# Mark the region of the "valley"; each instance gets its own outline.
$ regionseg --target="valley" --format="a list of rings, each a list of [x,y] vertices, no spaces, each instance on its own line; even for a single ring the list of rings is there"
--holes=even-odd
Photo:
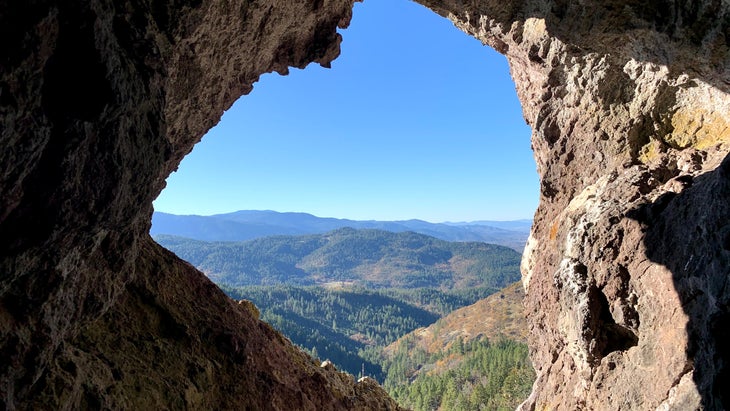
[[[521,301],[523,297],[519,270],[520,254],[508,247],[480,242],[450,242],[410,231],[394,232],[377,229],[357,229],[346,227],[319,234],[269,236],[246,241],[206,241],[170,235],[156,235],[155,240],[204,272],[234,300],[251,300],[260,310],[261,318],[315,358],[329,360],[339,369],[354,375],[375,378],[402,405],[415,410],[490,409],[514,408],[528,393],[534,378],[525,343],[526,325]]]
[[[536,375],[528,358],[527,335],[527,326],[522,305],[524,294],[521,283],[517,282],[474,304],[455,310],[427,327],[414,330],[374,354],[385,375],[383,384],[387,391],[402,405],[417,411],[437,409],[448,410],[513,410],[528,396]]]

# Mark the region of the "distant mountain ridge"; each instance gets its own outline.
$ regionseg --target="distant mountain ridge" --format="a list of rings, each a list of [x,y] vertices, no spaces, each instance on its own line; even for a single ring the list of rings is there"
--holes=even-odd
[[[447,223],[432,223],[417,219],[400,221],[355,220],[319,217],[306,213],[246,210],[208,216],[190,215],[178,215],[161,212],[154,212],[150,232],[152,236],[167,235],[179,236],[204,241],[243,241],[275,235],[296,235],[319,234],[345,227],[357,229],[376,229],[393,232],[402,232],[411,231],[448,241],[475,241],[503,245],[521,252],[529,235],[531,220],[465,222]]]

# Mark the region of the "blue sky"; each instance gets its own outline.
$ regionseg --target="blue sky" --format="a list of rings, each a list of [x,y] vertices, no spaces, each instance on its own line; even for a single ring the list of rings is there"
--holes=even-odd
[[[266,74],[255,84],[252,93],[239,99],[167,180],[167,187],[155,202],[155,210],[178,214],[207,215],[245,209],[309,212],[318,216],[357,219],[398,220],[416,218],[434,222],[532,218],[538,197],[538,181],[529,141],[530,131],[523,118],[505,58],[454,27],[452,23],[421,6],[406,0],[369,0],[356,4],[351,27],[343,31],[342,55],[327,70],[313,63],[304,70],[292,69],[290,75]]]

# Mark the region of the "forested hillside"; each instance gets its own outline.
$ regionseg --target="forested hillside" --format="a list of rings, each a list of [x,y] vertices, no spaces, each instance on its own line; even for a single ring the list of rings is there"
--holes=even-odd
[[[247,299],[253,301],[261,311],[261,318],[271,324],[294,342],[321,359],[329,359],[340,368],[356,375],[365,363],[367,374],[383,381],[380,366],[359,356],[360,351],[369,346],[384,346],[416,328],[427,326],[438,319],[439,315],[384,293],[362,289],[340,289],[332,290],[318,287],[270,286],[251,286],[234,288],[223,286],[224,290],[234,299]]]
[[[328,289],[314,286],[302,287],[284,285],[232,287],[223,285],[222,289],[233,298],[251,300],[260,310],[262,319],[271,324],[294,342],[322,359],[329,359],[339,367],[353,374],[360,373],[362,364],[366,364],[366,373],[382,381],[385,375],[381,373],[379,362],[362,356],[364,350],[375,347],[378,352],[385,346],[392,346],[397,339],[415,330],[432,325],[442,316],[456,308],[473,303],[486,295],[463,291],[445,292],[434,290],[405,290],[391,289],[369,290],[362,288],[340,288]],[[490,313],[482,313],[487,319]],[[503,323],[508,327],[508,320]]]
[[[222,287],[235,299],[249,299],[262,309],[261,317],[318,358],[331,360],[341,369],[357,375],[364,369],[366,375],[376,378],[400,404],[417,410],[512,410],[526,397],[535,378],[524,340],[527,332],[522,307],[522,285],[518,282],[471,305],[458,309],[443,317],[425,308],[423,296],[418,290],[369,290],[365,289],[279,286]],[[468,301],[464,296],[433,291],[429,295],[444,302],[441,306],[446,308],[448,302]]]
[[[156,236],[156,241],[200,269],[216,282],[233,286],[289,284],[294,285],[324,285],[341,282],[372,288],[435,288],[443,290],[474,288],[499,289],[519,279],[520,254],[507,247],[475,242],[449,242],[413,232],[394,233],[380,230],[357,230],[345,228],[322,234],[299,236],[274,236],[243,242],[206,242],[167,236]]]
[[[429,353],[413,344],[409,339],[401,340],[394,355],[381,361],[381,365],[386,375],[383,386],[400,404],[416,411],[431,411],[514,410],[529,394],[536,375],[528,358],[528,346],[524,343],[501,338],[493,340],[481,336],[467,342],[460,337],[447,349]]]
[[[429,353],[434,353],[440,350],[448,350],[458,337],[467,342],[480,337],[485,336],[491,339],[505,338],[519,342],[527,342],[527,324],[522,305],[524,294],[522,283],[518,281],[494,294],[457,309],[451,311],[434,323],[424,328],[417,329],[405,336],[413,344]],[[391,354],[397,351],[398,343],[394,343],[385,348],[386,354]]]
[[[385,231],[344,228],[318,235],[268,237],[244,242],[207,242],[169,236],[157,236],[156,240],[202,270],[233,298],[251,300],[260,310],[262,318],[316,358],[330,360],[340,369],[356,375],[363,373],[380,381],[401,404],[417,410],[502,409],[515,406],[534,379],[523,341],[525,330],[521,302],[521,285],[513,283],[519,279],[520,255],[510,248],[482,243],[452,243],[412,232],[393,233]]]
[[[368,350],[364,355],[368,360],[381,366],[384,376],[383,385],[399,403],[415,410],[513,410],[528,395],[535,376],[528,357],[528,350],[525,344],[527,329],[522,303],[523,293],[522,284],[518,282],[474,304],[454,311],[428,327],[415,330],[382,350]]]

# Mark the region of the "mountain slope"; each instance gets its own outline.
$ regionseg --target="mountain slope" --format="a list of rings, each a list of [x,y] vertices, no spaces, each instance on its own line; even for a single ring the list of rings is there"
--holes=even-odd
[[[395,296],[388,295],[382,291],[373,291],[360,288],[348,288],[298,287],[281,285],[271,286],[221,287],[227,294],[237,300],[244,299],[252,301],[260,310],[262,319],[276,328],[296,344],[309,350],[322,359],[329,359],[339,368],[356,375],[365,364],[369,375],[382,378],[380,367],[359,356],[359,351],[369,346],[383,346],[414,329],[433,323],[439,316]]]
[[[152,236],[165,235],[175,235],[205,241],[242,241],[276,235],[290,235],[319,234],[345,227],[360,229],[377,229],[395,232],[412,231],[449,241],[478,241],[508,246],[521,252],[529,234],[530,220],[504,221],[481,221],[473,223],[432,223],[420,220],[390,221],[362,221],[343,219],[317,217],[306,213],[283,213],[268,211],[240,210],[236,212],[209,216],[187,215],[177,215],[160,212],[153,213],[151,232]]]
[[[401,338],[384,349],[385,354],[393,354],[402,340],[408,340],[415,346],[423,349],[428,353],[434,353],[440,350],[447,350],[460,338],[465,342],[484,337],[494,340],[504,337],[518,342],[527,343],[527,326],[523,306],[524,291],[521,282],[516,282],[502,290],[471,305],[457,309],[428,327],[420,328]]]
[[[411,232],[394,233],[380,230],[358,230],[344,228],[323,234],[300,236],[277,236],[236,243],[213,243],[167,236],[157,236],[156,241],[200,269],[216,282],[233,286],[282,284],[311,285],[344,282],[379,288],[415,288],[428,287],[446,290],[480,287],[502,288],[519,278],[520,255],[510,248],[484,243],[454,243]]]
[[[513,409],[527,397],[535,377],[528,355],[528,350],[525,343],[527,328],[522,302],[524,296],[522,285],[518,282],[483,300],[455,311],[428,327],[418,329],[404,336],[384,349],[380,355],[373,357],[373,362],[380,364],[386,375],[384,386],[401,405],[413,410],[462,410],[485,409],[492,410]]]

